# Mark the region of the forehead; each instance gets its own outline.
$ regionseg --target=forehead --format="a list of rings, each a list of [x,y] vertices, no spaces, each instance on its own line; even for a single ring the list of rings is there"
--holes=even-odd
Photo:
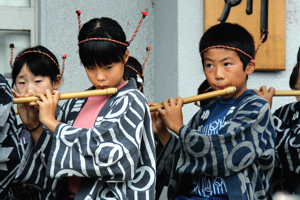
[[[208,59],[218,59],[216,60],[228,58],[231,59],[240,59],[238,54],[239,53],[234,50],[219,48],[215,49],[210,49],[206,51],[202,54],[202,59],[203,57],[204,61]]]

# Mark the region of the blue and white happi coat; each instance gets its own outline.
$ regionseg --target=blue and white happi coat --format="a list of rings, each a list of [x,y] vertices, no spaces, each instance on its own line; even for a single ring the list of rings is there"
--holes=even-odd
[[[95,127],[88,129],[80,128],[76,128],[72,126],[76,118],[86,102],[88,98],[73,99],[66,102],[63,107],[58,118],[59,123],[53,135],[45,130],[35,145],[30,145],[30,154],[24,157],[22,170],[18,175],[18,179],[24,182],[31,182],[35,184],[39,187],[49,191],[48,195],[45,199],[59,199],[66,198],[66,178],[73,176],[82,177],[81,184],[75,199],[109,199],[148,200],[155,199],[156,165],[154,139],[149,108],[148,104],[142,93],[137,90],[133,78],[107,101],[101,110],[95,122]],[[54,182],[48,185],[44,177],[55,178]]]
[[[299,101],[282,106],[274,112],[273,117],[276,133],[276,142],[275,151],[276,159],[274,173],[270,190],[270,197],[280,190],[283,190],[292,194],[300,194],[300,101]]]
[[[21,156],[19,149],[18,131],[17,126],[16,117],[13,106],[13,96],[11,92],[11,88],[5,78],[0,74],[0,199],[14,199],[9,192],[10,188],[19,164]]]
[[[189,196],[190,192],[193,187],[192,176],[201,173],[207,176],[220,177],[224,179],[226,185],[228,196],[230,200],[242,200],[267,199],[267,194],[270,184],[274,166],[275,156],[274,148],[275,144],[275,132],[269,105],[265,99],[258,97],[253,90],[247,90],[241,96],[237,98],[233,105],[229,110],[224,121],[223,127],[220,129],[218,134],[205,135],[201,131],[217,102],[217,101],[205,106],[197,112],[188,124],[181,127],[178,138],[172,134],[157,160],[157,200],[164,186],[168,186],[168,199],[173,199],[178,195]]]

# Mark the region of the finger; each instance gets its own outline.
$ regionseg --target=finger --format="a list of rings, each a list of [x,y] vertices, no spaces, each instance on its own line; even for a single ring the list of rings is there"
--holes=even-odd
[[[22,96],[21,95],[13,89],[11,89],[11,91],[13,95],[13,96],[18,98]]]
[[[274,87],[270,87],[268,91],[273,95],[275,94],[275,88]]]
[[[177,97],[176,99],[177,103],[177,107],[182,107],[183,105],[183,99],[181,97]]]
[[[58,102],[60,98],[60,92],[55,90],[54,93],[54,99],[53,97],[55,104],[58,104]]]
[[[176,100],[175,102],[174,98],[169,98],[168,102],[169,102],[171,107],[176,106]]]
[[[167,101],[162,101],[161,104],[165,107],[163,108],[167,108],[170,107],[169,103],[165,102]]]

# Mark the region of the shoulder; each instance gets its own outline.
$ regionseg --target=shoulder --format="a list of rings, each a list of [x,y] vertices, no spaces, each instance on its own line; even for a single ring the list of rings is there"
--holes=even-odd
[[[240,105],[238,106],[248,106],[263,107],[267,106],[270,110],[270,106],[267,100],[257,95],[255,91],[253,90],[246,90],[239,98],[238,96],[236,103]]]

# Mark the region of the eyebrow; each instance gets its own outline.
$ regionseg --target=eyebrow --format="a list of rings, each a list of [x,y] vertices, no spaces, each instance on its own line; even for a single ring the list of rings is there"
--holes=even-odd
[[[228,60],[233,60],[233,58],[231,57],[226,57],[220,60],[222,62]],[[213,61],[212,59],[208,58],[204,58],[204,60]]]

